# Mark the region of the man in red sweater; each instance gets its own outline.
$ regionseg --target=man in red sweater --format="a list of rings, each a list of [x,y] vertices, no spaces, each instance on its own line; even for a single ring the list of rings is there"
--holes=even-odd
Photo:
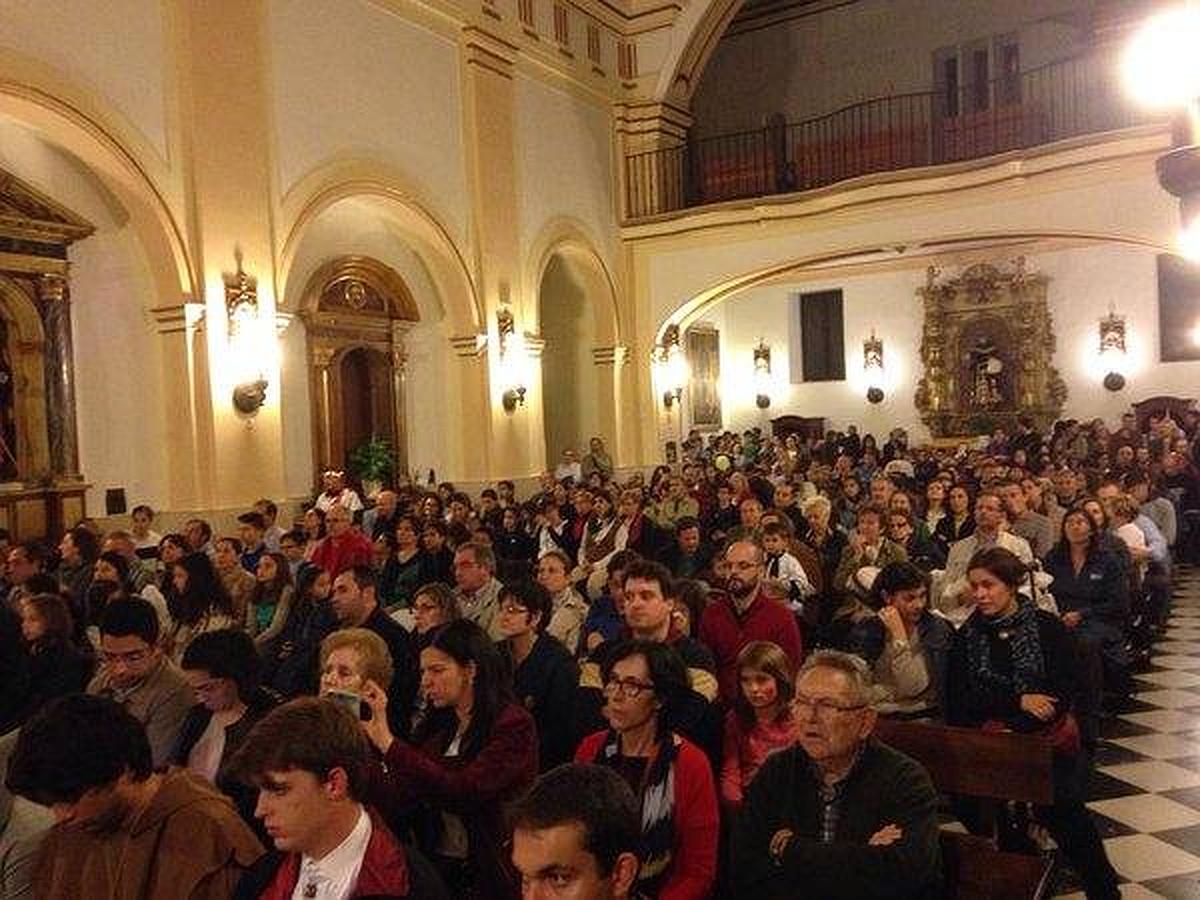
[[[741,650],[751,641],[770,641],[780,646],[798,669],[802,659],[801,637],[795,617],[783,603],[765,594],[763,588],[764,558],[762,548],[752,541],[737,541],[727,548],[726,559],[729,569],[727,594],[719,595],[705,610],[700,621],[699,638],[712,652],[716,661],[720,698],[728,706],[737,698],[738,685],[737,659]]]
[[[327,535],[318,545],[310,562],[329,573],[331,578],[335,578],[343,572],[356,566],[370,566],[373,561],[373,549],[371,541],[360,532],[351,527],[351,512],[343,506],[333,505],[326,516]]]

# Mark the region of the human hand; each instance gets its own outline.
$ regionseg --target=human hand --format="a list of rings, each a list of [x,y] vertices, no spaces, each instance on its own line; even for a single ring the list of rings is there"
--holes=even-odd
[[[957,597],[959,607],[967,607],[975,605],[974,592],[969,584],[964,584]]]
[[[367,678],[362,691],[362,699],[371,711],[370,719],[361,721],[360,725],[364,733],[372,743],[381,753],[386,754],[394,740],[387,718],[388,700],[386,692],[373,680]]]
[[[884,606],[879,610],[878,615],[894,641],[901,642],[907,641],[907,632],[902,618],[898,610],[892,606]]]
[[[893,823],[889,823],[872,835],[868,842],[868,846],[888,846],[903,838],[903,832],[901,828]]]
[[[863,540],[857,529],[852,529],[848,536],[848,543],[854,556],[862,553],[864,544]]]
[[[1054,716],[1057,702],[1056,698],[1042,694],[1031,693],[1020,695],[1020,708],[1027,713],[1042,721],[1047,721]]]
[[[1061,615],[1061,619],[1063,623],[1067,628],[1072,629],[1078,626],[1082,620],[1082,614],[1077,611],[1069,611]]]

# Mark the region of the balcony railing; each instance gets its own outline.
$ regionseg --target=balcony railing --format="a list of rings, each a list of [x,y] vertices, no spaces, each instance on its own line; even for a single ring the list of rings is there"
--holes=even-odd
[[[1093,53],[955,90],[906,94],[869,100],[817,118],[691,141],[676,147],[630,155],[625,159],[626,216],[631,220],[716,202],[808,190],[867,174],[965,161],[1150,122],[1155,119],[1126,100],[1113,56]]]

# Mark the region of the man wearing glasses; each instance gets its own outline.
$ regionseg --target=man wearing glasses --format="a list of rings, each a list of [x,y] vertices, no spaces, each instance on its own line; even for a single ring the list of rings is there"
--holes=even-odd
[[[113,601],[104,609],[100,624],[100,670],[88,686],[87,693],[114,699],[145,727],[150,744],[153,764],[156,768],[166,764],[188,712],[194,702],[194,694],[182,673],[162,652],[158,645],[159,631],[158,617],[151,603],[139,598]]]
[[[935,792],[927,774],[918,763],[871,737],[876,717],[869,704],[870,671],[860,658],[833,651],[818,651],[810,657],[797,678],[793,709],[797,732],[797,744],[768,758],[749,788],[734,832],[732,869],[736,895],[759,898],[806,896],[829,898],[916,898],[937,896],[941,873]]]

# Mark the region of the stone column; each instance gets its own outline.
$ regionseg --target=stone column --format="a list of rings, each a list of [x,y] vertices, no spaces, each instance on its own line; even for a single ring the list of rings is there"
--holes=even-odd
[[[69,286],[66,278],[56,274],[42,274],[36,282],[40,311],[46,335],[45,364],[45,379],[48,414],[47,427],[52,478],[56,481],[80,481],[75,389],[73,365],[73,335],[70,315]]]
[[[331,380],[330,366],[335,352],[334,348],[318,345],[311,350],[311,363],[313,367],[314,377],[312,383],[314,394],[310,401],[313,408],[313,421],[316,438],[314,442],[319,473],[333,467],[333,434]]]

